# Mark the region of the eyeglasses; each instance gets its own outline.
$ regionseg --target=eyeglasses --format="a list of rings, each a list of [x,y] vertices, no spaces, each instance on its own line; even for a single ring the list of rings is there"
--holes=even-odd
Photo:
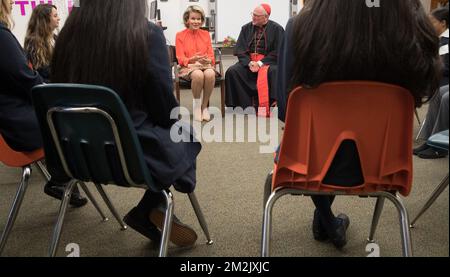
[[[258,18],[266,16],[267,15],[261,14],[263,15],[259,15],[254,13],[250,13],[251,16],[254,17]]]

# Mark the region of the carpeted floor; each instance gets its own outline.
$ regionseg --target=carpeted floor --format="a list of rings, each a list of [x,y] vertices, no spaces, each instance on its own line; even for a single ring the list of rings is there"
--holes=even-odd
[[[260,255],[263,185],[267,174],[272,168],[273,154],[260,154],[260,144],[253,142],[239,143],[204,143],[198,162],[198,182],[196,193],[208,223],[210,232],[215,243],[210,246],[205,244],[205,238],[196,219],[187,197],[175,192],[175,213],[184,222],[194,227],[200,237],[194,247],[182,248],[170,245],[168,256],[221,257],[255,257]],[[333,207],[336,213],[344,212],[349,215],[351,222],[348,232],[348,244],[342,251],[338,251],[329,243],[321,243],[313,240],[311,229],[313,206],[309,197],[287,196],[277,202],[273,214],[272,256],[317,257],[330,257],[367,256],[366,246],[375,200],[352,197],[338,197]],[[157,247],[132,229],[121,231],[111,214],[109,222],[103,222],[91,204],[79,209],[69,208],[57,256],[68,256],[71,250],[65,247],[71,243],[78,243],[82,257],[141,256],[158,256]],[[3,255],[27,257],[46,256],[60,202],[43,194],[44,179],[35,170],[20,212]],[[449,256],[449,194],[447,188],[411,231],[414,256]],[[436,160],[422,160],[414,157],[414,181],[412,194],[403,200],[412,218],[418,212],[434,189],[449,170],[448,158]],[[387,200],[376,235],[381,257],[401,256],[400,230],[396,209]],[[20,171],[0,165],[0,230],[2,230],[20,178]],[[139,200],[144,191],[137,189],[126,189],[109,185],[106,190],[123,217]],[[190,91],[183,91],[181,104],[191,109],[192,97]],[[216,88],[210,105],[219,107],[220,93]],[[421,118],[425,117],[427,106],[419,110]],[[233,63],[234,59],[227,59],[226,65]],[[99,200],[105,211],[107,207]],[[415,133],[419,129],[416,122]]]

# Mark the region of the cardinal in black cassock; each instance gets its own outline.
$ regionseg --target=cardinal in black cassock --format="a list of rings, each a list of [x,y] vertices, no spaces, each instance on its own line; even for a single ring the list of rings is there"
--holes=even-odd
[[[278,55],[278,46],[282,42],[284,34],[284,28],[272,20],[268,20],[272,10],[268,4],[262,4],[255,8],[252,14],[252,21],[242,27],[233,55],[238,56],[239,62],[228,69],[226,73],[226,105],[229,107],[240,107],[245,108],[253,106],[267,109],[263,110],[264,115],[269,115],[269,107],[276,102],[276,74]]]

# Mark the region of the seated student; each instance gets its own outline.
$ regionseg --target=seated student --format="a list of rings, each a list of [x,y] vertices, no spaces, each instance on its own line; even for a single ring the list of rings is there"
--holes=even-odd
[[[50,62],[56,38],[54,32],[59,26],[60,19],[58,15],[56,6],[49,4],[39,4],[34,9],[30,18],[26,34],[24,46],[28,59],[33,67],[44,80],[44,82],[48,83],[50,79]]]
[[[449,129],[448,95],[449,91],[449,50],[448,46],[449,42],[449,31],[448,27],[449,17],[449,11],[448,6],[431,11],[430,19],[439,37],[439,53],[444,64],[444,68],[440,84],[440,91],[434,95],[430,102],[427,115],[419,138],[426,140],[432,135],[444,130]],[[413,154],[423,159],[434,159],[446,157],[448,155],[448,151],[432,148],[425,143],[413,150]]]
[[[241,107],[244,109],[248,107],[260,107],[266,109],[266,116],[269,112],[269,108],[276,100],[275,83],[278,55],[278,48],[284,36],[284,29],[280,25],[269,19],[271,12],[271,7],[267,4],[262,4],[257,6],[251,14],[253,21],[243,26],[235,47],[234,54],[238,57],[239,62],[228,69],[226,73],[226,105],[229,107]]]
[[[186,29],[176,34],[176,54],[178,62],[181,67],[180,73],[180,77],[191,82],[191,86],[193,94],[193,112],[194,120],[199,121],[210,121],[210,115],[207,108],[215,84],[216,72],[214,68],[215,59],[210,36],[208,31],[200,29],[205,20],[205,15],[203,9],[198,6],[189,6],[185,12],[183,18]],[[200,98],[203,90],[203,99]]]
[[[31,91],[32,87],[42,83],[43,81],[40,75],[29,67],[27,59],[21,46],[10,30],[11,26],[11,12],[14,1],[8,0],[0,0],[0,46],[1,44],[0,56],[0,132],[7,143],[11,148],[17,151],[32,151],[42,147],[42,142],[39,127],[31,101]],[[58,176],[52,176],[52,181],[46,184],[44,191],[51,196],[61,200],[64,189],[61,185],[66,180],[58,180]],[[77,207],[83,206],[87,203],[87,199],[81,196],[76,189],[71,197],[70,204]]]
[[[152,175],[161,189],[168,189],[173,183],[178,191],[188,193],[194,191],[196,183],[196,158],[201,149],[200,143],[173,142],[169,132],[174,124],[183,125],[181,121],[171,120],[170,115],[173,109],[178,107],[178,103],[174,96],[171,70],[164,36],[161,29],[146,19],[146,0],[95,0],[97,1],[82,1],[80,7],[73,10],[60,33],[54,51],[51,70],[52,82],[91,84],[107,86],[117,92],[127,107],[135,126],[144,154],[145,161]],[[132,228],[153,241],[159,241],[161,237],[162,222],[158,219],[162,218],[165,203],[163,194],[147,190],[138,205],[125,216],[124,221]],[[181,246],[193,245],[198,237],[193,229],[174,218],[170,240],[174,243]]]
[[[417,106],[421,105],[424,98],[429,97],[439,86],[439,61],[437,37],[434,36],[432,27],[426,16],[419,0],[386,0],[379,8],[368,8],[364,1],[330,0],[315,0],[309,2],[299,15],[288,22],[285,39],[280,50],[278,85],[279,118],[284,122],[287,100],[292,89],[298,86],[316,87],[325,82],[344,80],[362,80],[383,82],[401,86],[409,90],[414,97]],[[312,228],[314,239],[321,241],[329,240],[338,248],[344,247],[347,241],[346,232],[351,220],[344,214],[335,216],[331,208],[335,196],[311,196],[315,206]],[[354,144],[343,145],[337,154],[333,163],[338,166],[331,167],[325,183],[346,186],[361,185],[364,181],[359,160]]]

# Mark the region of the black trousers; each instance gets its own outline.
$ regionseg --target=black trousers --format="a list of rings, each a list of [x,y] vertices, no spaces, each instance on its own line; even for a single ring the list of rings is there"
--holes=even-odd
[[[254,106],[258,107],[258,99],[257,82],[258,74],[250,71],[248,67],[244,67],[239,62],[228,69],[225,76],[226,100],[226,106],[231,107],[242,107],[243,109]],[[273,65],[269,67],[268,75],[269,89],[269,97],[272,102],[276,101],[276,78],[277,66]]]

